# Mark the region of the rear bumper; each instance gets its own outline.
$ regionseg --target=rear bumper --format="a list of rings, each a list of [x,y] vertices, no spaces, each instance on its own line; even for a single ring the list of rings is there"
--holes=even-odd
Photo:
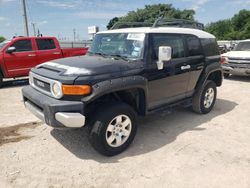
[[[242,65],[240,64],[238,65],[222,65],[223,71],[225,73],[236,75],[243,76],[250,76],[250,65],[245,65],[247,64]]]
[[[69,101],[57,100],[39,92],[30,86],[27,86],[22,89],[22,91],[25,107],[28,109],[37,117],[43,121],[47,124],[55,128],[77,128],[85,126],[84,105],[82,102],[78,101]]]

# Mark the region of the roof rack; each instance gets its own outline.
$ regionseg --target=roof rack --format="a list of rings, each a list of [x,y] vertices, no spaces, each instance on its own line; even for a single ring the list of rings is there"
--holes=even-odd
[[[160,17],[154,23],[144,22],[118,22],[112,26],[111,30],[116,29],[128,28],[141,27],[154,27],[152,28],[161,27],[176,27],[189,28],[193,28],[197,29],[204,30],[204,25],[201,23],[185,19],[176,19]]]
[[[204,30],[204,24],[190,20],[184,19],[176,19],[160,17],[161,18],[158,18],[155,22],[152,27],[162,27],[166,26],[167,27],[178,27],[189,28],[193,28],[197,29]]]
[[[141,27],[152,27],[153,23],[143,22],[119,22],[115,23],[111,29],[111,30],[116,29],[128,28]]]

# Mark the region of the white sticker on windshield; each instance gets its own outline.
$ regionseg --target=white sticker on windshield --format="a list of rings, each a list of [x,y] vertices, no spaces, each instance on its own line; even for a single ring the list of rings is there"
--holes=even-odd
[[[127,37],[127,40],[134,40],[139,41],[143,41],[145,37],[145,34],[143,33],[129,33]]]

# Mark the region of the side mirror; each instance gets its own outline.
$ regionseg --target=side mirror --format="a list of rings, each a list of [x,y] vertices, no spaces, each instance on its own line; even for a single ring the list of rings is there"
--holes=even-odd
[[[166,61],[170,61],[172,56],[172,48],[168,46],[160,46],[159,48],[158,59],[157,64],[158,70],[162,70],[164,66],[164,62]]]
[[[16,48],[14,47],[10,47],[5,51],[10,54],[16,51]]]

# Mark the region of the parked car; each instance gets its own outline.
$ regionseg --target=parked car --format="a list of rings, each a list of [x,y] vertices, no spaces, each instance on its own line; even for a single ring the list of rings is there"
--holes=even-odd
[[[220,54],[223,54],[227,52],[227,47],[224,45],[218,45],[219,50]]]
[[[87,48],[66,48],[62,49],[59,44],[58,40],[54,37],[16,37],[11,40],[0,43],[0,87],[2,84],[4,78],[14,78],[18,77],[27,76],[31,68],[37,65],[51,60],[68,57],[74,56],[85,55],[87,51]]]
[[[90,129],[89,136],[90,142],[95,149],[102,154],[110,156],[118,154],[125,150],[132,142],[136,134],[138,116],[144,116],[163,109],[180,105],[191,106],[195,112],[202,114],[210,113],[215,103],[217,92],[216,88],[222,84],[222,72],[217,42],[214,36],[206,32],[197,29],[173,27],[157,27],[116,29],[97,33],[88,54],[84,56],[57,60],[42,64],[30,71],[30,85],[22,89],[24,104],[33,114],[54,128],[79,128],[87,125]]]
[[[225,77],[229,77],[230,75],[249,76],[250,76],[250,40],[240,41],[236,46],[233,51],[228,52],[221,55],[222,59],[222,66],[224,74]]]

